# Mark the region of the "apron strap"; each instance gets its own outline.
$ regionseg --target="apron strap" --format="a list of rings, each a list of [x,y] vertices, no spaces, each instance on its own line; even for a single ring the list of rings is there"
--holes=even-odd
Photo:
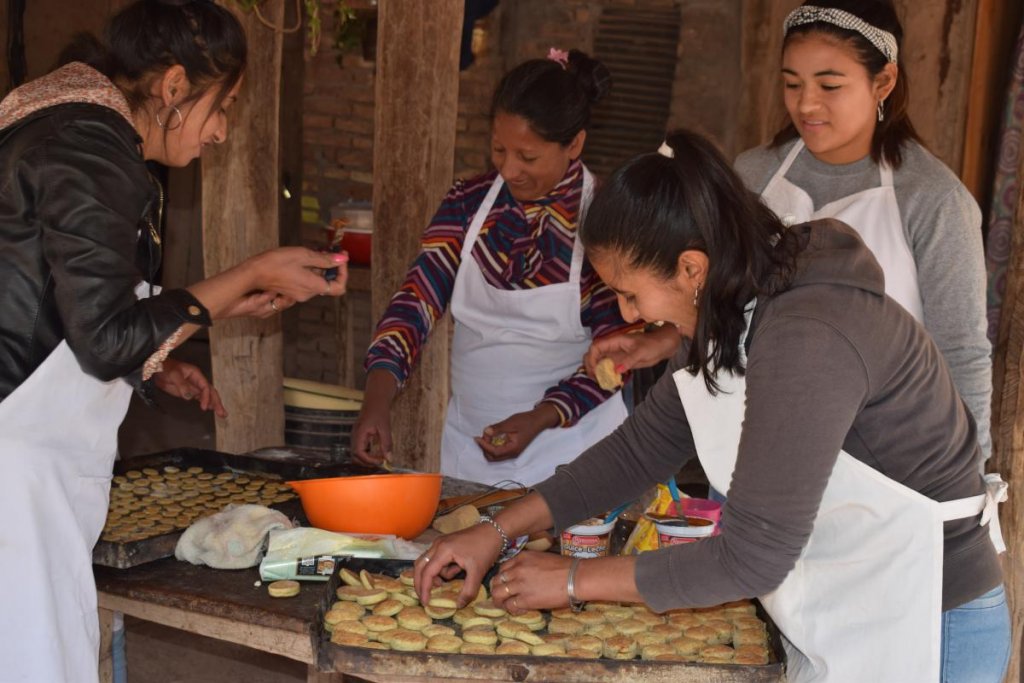
[[[579,208],[577,212],[572,258],[570,266],[569,283],[579,283],[585,254],[582,243],[578,236],[594,193],[594,178],[587,168],[583,165],[583,184]]]
[[[997,552],[1001,554],[1006,550],[1005,542],[1002,536],[998,512],[998,505],[1008,499],[1008,483],[1004,481],[999,473],[991,473],[984,476],[986,492],[972,497],[950,501],[940,503],[943,522],[950,521],[981,515],[979,526],[989,525],[990,537]]]
[[[504,184],[503,176],[498,174],[478,210],[476,211],[465,236],[460,258],[463,263],[471,257],[473,247],[482,227]]]

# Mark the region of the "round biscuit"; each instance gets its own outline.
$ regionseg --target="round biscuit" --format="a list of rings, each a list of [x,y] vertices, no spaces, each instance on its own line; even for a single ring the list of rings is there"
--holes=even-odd
[[[372,612],[375,615],[391,617],[396,615],[406,606],[401,602],[394,599],[388,599],[373,606]]]
[[[455,635],[456,633],[455,629],[445,625],[439,624],[430,624],[419,631],[429,638],[439,635]]]
[[[472,655],[495,655],[495,647],[491,645],[467,642],[462,645],[460,650],[461,654]]]
[[[432,623],[431,619],[423,609],[419,607],[406,607],[395,616],[401,628],[409,630],[417,631],[421,630]]]
[[[566,657],[580,659],[599,659],[601,656],[600,652],[596,652],[592,650],[577,648],[575,649],[566,649]]]
[[[443,634],[430,637],[427,641],[425,649],[430,652],[445,653],[455,653],[460,651],[464,641],[459,637],[452,635]]]
[[[532,646],[530,649],[530,653],[535,656],[551,656],[565,654],[565,649],[563,644],[549,643],[546,642],[541,644]]]
[[[423,608],[426,614],[433,619],[443,620],[451,618],[456,612],[455,608],[436,607],[431,605],[428,605]]]
[[[363,607],[352,602],[340,602],[335,604],[332,608],[325,613],[324,618],[325,622],[334,624],[340,621],[349,620],[358,620],[364,615],[365,611]]]
[[[565,642],[567,653],[571,650],[575,650],[579,649],[591,651],[599,655],[603,650],[603,641],[595,636],[590,635],[574,636]]]
[[[406,629],[397,629],[391,633],[388,643],[392,650],[403,651],[422,651],[426,646],[428,640],[425,636],[418,632]]]
[[[278,598],[292,597],[299,594],[300,586],[298,581],[286,580],[270,582],[267,587],[268,592],[271,597]]]
[[[635,658],[637,651],[637,645],[635,640],[629,636],[621,635],[617,635],[604,640],[603,656],[607,658],[614,659],[626,660]]]
[[[658,656],[671,654],[673,655],[677,654],[672,646],[665,643],[655,643],[644,646],[641,651],[641,658],[644,660],[655,660]]]
[[[331,642],[338,645],[351,646],[365,646],[369,641],[366,635],[362,635],[355,633],[340,631],[335,630],[331,635]]]
[[[367,627],[368,631],[375,632],[379,632],[391,630],[398,628],[398,622],[393,618],[388,616],[372,615],[365,616],[361,619],[362,623]]]
[[[475,627],[462,630],[462,637],[468,643],[488,645],[493,647],[498,642],[498,636],[493,628],[485,627]]]
[[[495,651],[496,655],[530,655],[530,646],[523,642],[515,640],[509,640],[498,645]]]

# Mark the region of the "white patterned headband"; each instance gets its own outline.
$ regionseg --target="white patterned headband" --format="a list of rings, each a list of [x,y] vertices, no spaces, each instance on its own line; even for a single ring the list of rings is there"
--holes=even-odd
[[[794,28],[806,24],[818,22],[824,22],[860,34],[882,53],[889,62],[897,64],[898,50],[896,38],[892,33],[879,29],[851,13],[833,8],[825,8],[809,5],[796,8],[789,14],[784,23],[784,35]]]

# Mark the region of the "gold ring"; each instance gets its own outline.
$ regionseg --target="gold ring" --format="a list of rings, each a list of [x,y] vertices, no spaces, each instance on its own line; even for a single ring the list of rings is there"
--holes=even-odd
[[[276,302],[276,297],[270,301],[270,307],[276,312],[280,312],[280,308],[278,306]]]

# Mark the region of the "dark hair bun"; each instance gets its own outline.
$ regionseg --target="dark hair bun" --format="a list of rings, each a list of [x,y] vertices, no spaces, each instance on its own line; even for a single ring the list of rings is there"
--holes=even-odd
[[[612,76],[610,71],[603,63],[576,49],[572,49],[569,53],[567,71],[578,79],[585,91],[591,104],[595,104],[605,97],[610,91],[612,86]]]

